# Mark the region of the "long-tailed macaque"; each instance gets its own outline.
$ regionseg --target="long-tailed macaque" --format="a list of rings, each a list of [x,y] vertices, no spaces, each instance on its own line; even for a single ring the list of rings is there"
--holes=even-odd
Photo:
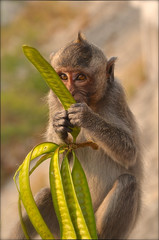
[[[99,239],[126,239],[133,228],[135,224],[140,211],[141,201],[142,164],[139,135],[136,123],[134,117],[127,104],[122,86],[114,77],[114,67],[116,59],[114,56],[108,60],[100,49],[89,43],[79,32],[77,40],[73,41],[53,55],[51,57],[51,63],[63,82],[77,102],[70,107],[68,111],[64,110],[60,102],[52,91],[49,91],[48,100],[50,115],[46,136],[46,140],[58,143],[67,142],[71,142],[71,137],[70,133],[73,126],[77,126],[82,128],[76,142],[82,142],[91,140],[98,144],[99,148],[95,151],[90,147],[77,149],[76,152],[86,174],[92,199],[96,220],[97,233]],[[37,194],[36,199],[38,205],[41,213],[55,237],[59,238],[59,228],[56,216],[53,207],[51,195],[49,188],[44,188]],[[24,236],[19,223],[11,237],[22,239]],[[27,216],[24,216],[31,237],[35,236],[35,231],[30,222]]]

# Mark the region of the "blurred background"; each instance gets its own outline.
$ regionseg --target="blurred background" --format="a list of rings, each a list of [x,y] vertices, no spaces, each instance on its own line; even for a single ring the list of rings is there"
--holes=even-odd
[[[115,70],[115,74],[124,86],[129,104],[136,117],[140,127],[143,146],[144,151],[143,158],[145,169],[145,174],[143,186],[143,206],[142,213],[136,226],[130,236],[130,239],[158,239],[158,127],[158,1],[52,1],[1,1],[1,145],[1,239],[7,239],[10,230],[18,218],[17,205],[17,191],[12,179],[15,171],[22,162],[29,151],[37,144],[44,141],[43,136],[47,125],[48,117],[48,110],[44,98],[48,92],[48,88],[38,72],[26,58],[22,51],[22,45],[25,44],[37,48],[44,57],[49,61],[49,55],[57,50],[68,42],[76,38],[79,30],[83,32],[88,40],[103,49],[108,58],[114,56],[118,57]],[[42,187],[48,185],[48,167],[45,163],[32,177],[32,187],[34,194]]]

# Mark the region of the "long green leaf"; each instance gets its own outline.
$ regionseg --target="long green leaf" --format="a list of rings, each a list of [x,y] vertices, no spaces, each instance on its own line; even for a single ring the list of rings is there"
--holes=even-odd
[[[39,234],[42,238],[43,239],[54,239],[53,235],[52,234],[48,228],[39,211],[37,207],[31,191],[29,179],[29,171],[30,161],[39,156],[43,154],[55,151],[55,150],[58,146],[58,145],[51,143],[42,143],[37,146],[28,154],[23,163],[21,166],[19,173],[19,179],[20,197],[21,199],[28,215],[34,227]]]
[[[27,231],[27,228],[23,219],[21,207],[21,202],[20,195],[19,193],[18,207],[20,220],[23,231],[26,238],[26,239],[30,239],[30,237]],[[38,166],[43,162],[52,156],[52,154],[50,153],[48,154],[46,154],[41,157],[36,163],[34,167],[30,170],[29,175],[31,175]]]
[[[66,110],[70,107],[70,105],[74,104],[75,102],[74,98],[72,96],[56,72],[53,68],[43,57],[39,52],[38,50],[34,48],[29,46],[23,45],[23,50],[25,55],[32,63],[37,69],[41,74],[48,85],[58,97]]]
[[[48,85],[53,91],[57,96],[61,102],[63,106],[66,110],[73,104],[76,103],[75,99],[73,98],[71,94],[66,87],[56,72],[53,68],[43,57],[39,52],[38,50],[34,48],[29,46],[23,45],[23,50],[25,55],[32,63],[37,69],[41,74]],[[78,135],[80,131],[80,129],[76,127],[74,127],[72,133],[71,133],[73,137],[74,143]]]
[[[98,239],[96,230],[96,226],[94,214],[91,197],[87,181],[85,174],[81,165],[78,159],[75,154],[75,152],[73,152],[74,159],[74,163],[72,171],[72,177],[75,190],[76,194],[86,222],[92,239]]]
[[[73,183],[70,169],[67,156],[64,157],[61,168],[61,173],[64,190],[67,203],[71,218],[77,235],[77,239],[91,239],[91,237],[84,218],[76,195]]]
[[[67,203],[65,197],[62,181],[60,172],[59,163],[59,149],[58,147],[51,159],[50,166],[50,172],[49,174],[50,178],[50,182],[52,197],[55,210],[60,226],[61,238],[64,239],[77,239],[73,224],[72,223],[68,208]]]

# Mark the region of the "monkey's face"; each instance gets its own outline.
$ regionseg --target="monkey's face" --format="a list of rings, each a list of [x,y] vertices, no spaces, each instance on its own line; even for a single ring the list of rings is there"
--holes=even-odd
[[[84,102],[91,107],[95,106],[98,101],[103,97],[107,85],[106,78],[106,66],[107,60],[105,56],[102,51],[95,46],[90,44],[79,35],[77,40],[68,44],[53,55],[51,55],[51,64],[62,80],[67,88],[70,92],[77,102]]]
[[[89,75],[85,72],[78,70],[72,70],[65,68],[60,69],[56,70],[59,76],[65,85],[72,95],[76,101],[77,102],[86,102],[89,106],[91,102],[91,99],[94,93],[93,88],[92,80]]]

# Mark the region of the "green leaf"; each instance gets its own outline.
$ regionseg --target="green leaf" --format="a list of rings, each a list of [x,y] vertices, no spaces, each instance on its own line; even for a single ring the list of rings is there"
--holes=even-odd
[[[75,102],[74,98],[72,96],[56,72],[53,68],[42,56],[39,52],[39,51],[34,48],[29,46],[23,45],[23,50],[25,55],[32,63],[38,70],[41,74],[48,85],[54,92],[58,97],[66,110],[70,107],[70,105],[74,104]]]
[[[70,169],[68,161],[67,155],[66,155],[62,162],[61,171],[62,181],[64,189],[66,199],[68,207],[72,221],[73,224],[77,235],[77,239],[91,239],[91,237],[88,229],[82,212],[76,195],[73,183]]]
[[[91,197],[87,181],[85,174],[81,165],[78,159],[75,154],[75,152],[73,152],[74,159],[74,163],[72,171],[72,177],[75,190],[79,203],[81,208],[88,228],[92,239],[98,239],[96,230],[96,226],[94,214]]]
[[[53,235],[52,234],[48,228],[39,211],[37,207],[31,191],[29,179],[29,173],[30,161],[39,156],[43,154],[53,152],[58,146],[58,145],[51,143],[42,143],[37,146],[28,154],[23,163],[21,166],[19,173],[19,182],[20,194],[20,198],[22,201],[28,215],[34,227],[39,234],[42,238],[43,239],[54,239]]]
[[[44,142],[40,144],[39,144],[32,149],[28,154],[25,159],[30,159],[30,161],[31,161],[40,156],[43,154],[45,154],[50,153],[55,151],[55,150],[58,146],[57,144],[50,142]],[[16,178],[18,174],[21,170],[23,166],[24,162],[19,166],[19,167],[15,173],[13,179],[16,185],[18,191],[19,191],[18,186],[16,182]]]
[[[22,212],[21,207],[21,202],[20,195],[19,193],[18,207],[20,220],[23,231],[26,238],[26,239],[30,239],[29,234],[28,234],[26,226],[24,221],[23,220]],[[43,155],[36,163],[32,168],[29,173],[30,176],[38,166],[43,162],[52,156],[52,154],[50,153]]]
[[[23,50],[25,55],[32,63],[37,69],[41,74],[48,85],[53,91],[59,99],[61,102],[65,110],[67,110],[72,104],[76,103],[75,99],[73,98],[71,94],[66,87],[56,72],[53,68],[43,57],[39,52],[38,50],[34,48],[29,46],[23,45]],[[80,129],[78,128],[73,128],[72,134],[74,142],[75,142],[76,138],[78,135],[80,131]]]
[[[50,178],[50,182],[52,197],[55,210],[60,226],[61,238],[64,239],[77,239],[73,224],[72,223],[66,200],[65,197],[62,181],[60,172],[59,163],[59,148],[57,148],[52,158],[51,157],[50,168],[50,172],[49,174]]]

